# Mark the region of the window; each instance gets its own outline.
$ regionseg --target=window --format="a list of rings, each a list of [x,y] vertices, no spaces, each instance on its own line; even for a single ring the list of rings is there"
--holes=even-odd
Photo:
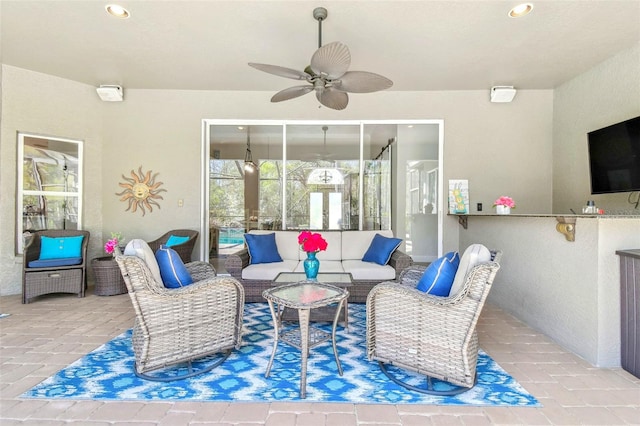
[[[82,141],[36,135],[25,133],[18,133],[18,156],[17,213],[16,252],[21,254],[25,243],[29,240],[32,231],[47,229],[81,229],[82,219]]]

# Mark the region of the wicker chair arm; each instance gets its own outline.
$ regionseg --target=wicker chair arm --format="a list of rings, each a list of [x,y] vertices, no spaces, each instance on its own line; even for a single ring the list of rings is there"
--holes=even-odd
[[[217,274],[214,266],[207,262],[199,261],[194,261],[185,264],[185,268],[186,267],[194,282],[196,282],[216,276]]]
[[[403,269],[398,278],[397,282],[401,283],[401,284],[410,286],[415,288],[422,277],[427,267],[426,265],[412,265]]]
[[[396,280],[399,276],[403,270],[413,264],[413,260],[410,256],[399,250],[395,250],[392,255],[388,263],[391,266],[396,270]]]
[[[242,270],[249,265],[249,255],[248,250],[246,247],[241,250],[233,254],[229,254],[225,260],[225,268],[230,274],[230,275],[239,280],[241,280],[242,276]]]

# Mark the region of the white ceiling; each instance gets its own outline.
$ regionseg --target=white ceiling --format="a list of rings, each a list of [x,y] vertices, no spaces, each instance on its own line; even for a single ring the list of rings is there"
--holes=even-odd
[[[508,10],[520,2],[511,0],[435,1],[308,1],[304,0],[274,1],[152,1],[112,0],[130,10],[132,16],[124,21],[112,18],[103,10],[108,1],[26,0],[0,0],[2,63],[62,77],[97,86],[101,84],[121,84],[127,89],[163,89],[277,91],[300,83],[258,71],[248,66],[248,62],[268,63],[303,70],[318,45],[318,26],[311,13],[316,6],[328,8],[328,17],[323,26],[323,42],[340,41],[350,47],[352,58],[351,70],[365,70],[384,75],[394,81],[393,91],[456,90],[488,89],[494,85],[513,85],[519,89],[551,89],[640,41],[640,0],[533,0],[535,10],[524,18],[514,19],[507,16]]]

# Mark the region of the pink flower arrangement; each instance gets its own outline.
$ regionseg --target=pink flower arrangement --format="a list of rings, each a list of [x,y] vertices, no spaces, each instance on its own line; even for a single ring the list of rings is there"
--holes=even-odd
[[[313,233],[309,231],[302,231],[298,237],[298,242],[302,250],[309,253],[310,252],[315,253],[326,250],[328,244],[324,238],[322,237],[320,233]]]
[[[515,204],[514,200],[510,197],[506,196],[501,196],[496,200],[494,202],[493,207],[501,205],[506,206],[510,208],[515,208]]]
[[[112,231],[111,235],[111,239],[108,240],[105,244],[104,248],[106,253],[109,254],[113,254],[115,257],[116,252],[116,248],[119,248],[119,242],[125,241],[124,240],[120,233],[113,233]]]

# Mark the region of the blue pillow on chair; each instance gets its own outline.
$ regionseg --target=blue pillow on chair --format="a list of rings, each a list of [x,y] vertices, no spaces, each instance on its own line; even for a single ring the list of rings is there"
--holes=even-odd
[[[425,292],[432,295],[445,297],[449,295],[460,261],[458,252],[449,252],[429,265],[425,271],[416,288],[421,291]]]
[[[41,244],[39,260],[70,258],[77,258],[82,257],[81,249],[84,236],[80,234],[79,236],[61,237],[53,237],[41,236]]]
[[[251,264],[282,262],[282,259],[279,253],[275,239],[275,233],[263,234],[252,234],[246,233],[245,237],[250,257],[250,264]]]
[[[168,288],[178,288],[186,286],[193,283],[193,280],[177,252],[165,245],[161,245],[155,254],[164,286]]]
[[[386,265],[389,261],[393,253],[399,246],[402,242],[402,239],[385,237],[379,234],[376,234],[373,239],[367,251],[361,261],[372,262],[382,265]]]
[[[186,236],[180,236],[170,235],[165,245],[169,247],[177,245],[182,244],[188,241],[190,237]]]

